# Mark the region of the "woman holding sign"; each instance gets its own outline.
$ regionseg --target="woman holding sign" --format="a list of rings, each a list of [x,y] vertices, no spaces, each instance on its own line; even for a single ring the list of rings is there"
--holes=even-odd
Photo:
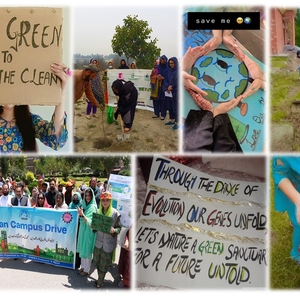
[[[112,201],[112,196],[110,192],[103,192],[100,197],[100,207],[98,213],[103,216],[107,217],[111,219],[111,226],[108,233],[107,232],[97,231],[95,246],[93,256],[93,263],[96,265],[98,274],[98,280],[94,282],[95,287],[99,289],[103,283],[104,279],[109,267],[114,260],[116,246],[117,244],[117,235],[121,232],[120,217],[120,213],[112,207],[111,199]],[[103,231],[106,231],[104,227],[103,226]]]
[[[92,256],[95,243],[96,234],[92,231],[91,226],[93,214],[97,212],[97,206],[93,191],[91,188],[87,188],[84,193],[84,195],[82,203],[82,207],[78,207],[77,209],[80,220],[77,249],[76,252],[78,252],[81,259],[81,267],[79,270],[79,274],[83,277],[88,275],[90,270]]]
[[[299,251],[300,247],[300,157],[274,157],[272,162],[273,176],[275,187],[274,195],[275,209],[276,211],[283,212],[287,211],[291,222],[293,226],[292,248],[290,252],[291,257],[300,265],[300,255]]]
[[[0,153],[37,152],[36,139],[38,139],[45,145],[55,150],[58,150],[64,146],[67,140],[68,134],[66,126],[66,121],[67,117],[64,108],[65,90],[69,75],[69,69],[63,64],[59,62],[54,62],[50,67],[52,72],[61,79],[62,104],[56,106],[51,121],[44,120],[38,115],[31,113],[28,105],[4,105],[0,106]]]

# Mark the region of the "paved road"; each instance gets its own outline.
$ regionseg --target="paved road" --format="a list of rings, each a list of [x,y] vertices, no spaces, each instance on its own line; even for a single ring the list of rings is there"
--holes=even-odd
[[[44,291],[59,292],[70,291],[74,292],[79,291],[85,292],[86,291],[129,291],[118,287],[118,283],[120,282],[120,276],[118,272],[118,267],[116,263],[113,264],[106,275],[102,290],[97,290],[93,285],[93,281],[97,279],[97,272],[93,264],[91,268],[90,275],[83,277],[76,273],[76,270],[67,269],[23,259],[13,260],[15,259],[2,259],[0,262],[0,288],[2,292],[9,292],[8,295],[15,291],[22,292]],[[119,251],[117,251],[116,257],[119,257]]]

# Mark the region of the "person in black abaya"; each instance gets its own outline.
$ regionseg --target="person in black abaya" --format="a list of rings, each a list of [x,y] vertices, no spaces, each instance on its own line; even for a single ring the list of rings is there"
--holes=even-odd
[[[133,124],[138,96],[138,92],[136,88],[132,82],[118,79],[112,83],[112,89],[115,95],[119,97],[116,113],[115,111],[114,116],[116,120],[120,114],[124,124],[124,133],[128,133],[131,129]]]

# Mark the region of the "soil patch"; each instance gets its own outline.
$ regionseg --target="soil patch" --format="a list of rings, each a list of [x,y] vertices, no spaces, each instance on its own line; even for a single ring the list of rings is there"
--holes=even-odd
[[[97,118],[91,116],[90,120],[86,118],[86,111],[87,103],[80,99],[74,106],[75,111],[74,128],[74,136],[83,140],[77,142],[74,139],[74,152],[89,152],[93,153],[104,152],[120,152],[124,153],[141,152],[149,153],[156,152],[175,153],[179,151],[179,143],[180,129],[176,131],[172,130],[172,126],[166,126],[165,123],[169,121],[168,116],[165,121],[158,119],[152,119],[153,113],[154,112],[137,108],[132,129],[128,134],[123,134],[120,119],[116,120],[111,124],[108,124],[106,110],[102,112],[98,109],[96,114]]]

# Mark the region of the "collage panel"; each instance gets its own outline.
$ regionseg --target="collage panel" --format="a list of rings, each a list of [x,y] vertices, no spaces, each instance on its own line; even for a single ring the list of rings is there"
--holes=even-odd
[[[298,277],[299,263],[299,242],[300,238],[299,233],[299,194],[300,172],[299,168],[300,164],[299,160],[299,156],[293,156],[285,154],[275,154],[270,159],[270,203],[271,207],[270,216],[271,214],[270,239],[270,289],[293,290],[298,289],[299,283]]]
[[[15,281],[19,281],[17,290],[26,291],[41,289],[41,282],[44,289],[61,292],[67,289],[87,291],[96,291],[100,289],[105,291],[124,290],[131,290],[132,275],[131,266],[131,232],[133,216],[133,180],[131,168],[132,160],[130,156],[115,156],[23,156],[0,157],[1,172],[0,177],[0,264],[1,288],[7,290],[15,290]]]
[[[270,7],[270,20],[271,24],[270,29],[270,125],[271,131],[270,150],[275,153],[278,152],[282,153],[299,152],[299,128],[298,124],[299,116],[299,103],[300,53],[300,43],[299,30],[300,22],[299,7],[294,6],[288,7]]]
[[[0,106],[0,154],[38,153],[42,155],[49,154],[66,154],[72,152],[73,148],[72,136],[73,128],[72,123],[73,107],[71,99],[72,95],[70,72],[71,34],[70,20],[71,14],[69,7],[0,7],[1,48],[0,71],[0,91],[1,95]]]
[[[120,292],[167,291],[178,297],[180,292],[221,291],[232,292],[286,290],[298,290],[299,241],[298,194],[298,82],[300,75],[299,7],[285,7],[214,5],[197,5],[112,5],[80,4],[33,6],[0,6],[1,49],[0,70],[0,287],[6,292],[16,291],[16,281],[21,292],[39,291],[41,287],[47,291]],[[265,82],[269,74],[269,92]],[[219,152],[232,154],[220,156]]]
[[[264,7],[224,6],[220,7],[184,6],[182,20],[183,51],[182,66],[184,90],[183,88],[182,115],[184,125],[182,147],[184,152],[229,152],[255,154],[261,153],[267,148],[266,133],[266,111],[267,107],[265,99],[265,42],[266,20]]]
[[[151,156],[136,156],[136,227],[134,241],[135,246],[136,290],[196,291],[197,289],[206,290],[266,290],[268,286],[267,278],[269,263],[268,245],[267,186],[266,158],[262,156],[241,156],[237,157],[227,156],[168,156],[155,155]]]
[[[74,42],[74,109],[75,113],[74,126],[74,151],[78,153],[121,152],[125,153],[172,152],[179,152],[179,134],[180,130],[178,98],[180,94],[178,90],[179,80],[179,42],[178,38],[179,26],[178,14],[180,8],[176,6],[170,6],[159,9],[154,6],[124,6],[120,9],[113,6],[100,6],[90,7],[78,6],[73,9],[73,22],[76,35]],[[82,24],[89,23],[88,31]],[[160,23],[163,19],[164,26],[163,31]]]

